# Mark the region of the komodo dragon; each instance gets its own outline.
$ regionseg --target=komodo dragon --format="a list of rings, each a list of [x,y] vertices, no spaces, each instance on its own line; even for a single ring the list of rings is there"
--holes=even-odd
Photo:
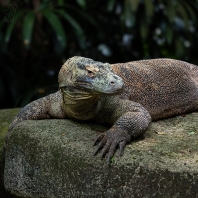
[[[110,129],[97,137],[93,145],[98,145],[95,154],[101,150],[103,158],[108,152],[108,160],[109,164],[117,148],[119,148],[121,156],[126,144],[131,142],[135,138],[141,136],[147,129],[151,120],[157,120],[198,110],[198,67],[182,61],[169,59],[160,59],[144,60],[111,65],[107,63],[97,62],[91,59],[82,57],[74,57],[67,60],[60,70],[58,78],[60,88],[57,92],[32,102],[23,108],[14,119],[10,126],[10,130],[17,124],[24,120],[33,120],[55,118],[70,118],[80,120],[89,120],[99,123],[107,123],[113,125]]]

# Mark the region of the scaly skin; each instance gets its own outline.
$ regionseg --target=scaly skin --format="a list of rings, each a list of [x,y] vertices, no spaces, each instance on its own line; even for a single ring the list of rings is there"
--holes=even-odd
[[[141,136],[147,129],[151,121],[194,111],[198,109],[197,103],[198,97],[198,70],[196,66],[185,62],[169,59],[158,59],[138,61],[126,63],[110,65],[107,63],[96,62],[91,59],[80,57],[74,57],[67,60],[59,72],[59,83],[60,91],[35,101],[29,104],[21,110],[12,123],[9,130],[10,130],[18,123],[24,120],[31,120],[55,118],[72,118],[80,120],[90,120],[99,123],[107,123],[113,125],[110,129],[96,138],[94,145],[98,144],[95,154],[101,150],[103,158],[108,152],[108,161],[109,163],[117,148],[119,147],[121,155],[126,144],[131,142],[135,138]]]
[[[116,64],[112,65],[113,71],[118,75],[124,79],[125,85],[125,89],[120,98],[129,100],[137,102],[144,106],[150,114],[153,120],[157,120],[194,111],[198,110],[198,67],[189,63],[177,60],[167,59],[155,59],[151,60],[146,60],[136,61],[122,64]]]

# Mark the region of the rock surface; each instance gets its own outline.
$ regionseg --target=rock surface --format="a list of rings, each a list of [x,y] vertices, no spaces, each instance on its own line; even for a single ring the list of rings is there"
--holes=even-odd
[[[16,115],[20,109],[3,109],[5,110],[0,110],[0,198],[11,198],[14,197],[9,194],[7,192],[6,194],[3,183],[4,163],[4,159],[2,155],[2,151],[4,143],[5,136],[8,130],[8,128],[11,122]]]
[[[4,183],[7,190],[13,194],[22,197],[29,197],[33,198],[38,197],[52,198],[79,197],[121,197],[148,198],[152,197],[161,198],[198,198],[198,113],[193,113],[182,117],[180,116],[152,123],[149,129],[142,138],[134,141],[126,147],[123,157],[115,156],[110,167],[107,164],[106,159],[101,160],[100,156],[93,157],[93,153],[95,149],[92,145],[94,139],[100,131],[105,131],[107,127],[97,125],[69,120],[51,120],[25,121],[19,124],[9,133],[8,144],[5,161]]]

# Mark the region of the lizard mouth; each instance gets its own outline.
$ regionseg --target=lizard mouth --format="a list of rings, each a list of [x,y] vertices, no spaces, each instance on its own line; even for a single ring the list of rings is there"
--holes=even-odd
[[[95,87],[91,84],[87,82],[83,81],[79,81],[75,83],[76,88],[79,89],[83,90],[87,92],[94,93],[92,94],[107,95],[117,95],[122,93],[124,89],[123,87],[116,88],[112,89],[112,87],[110,90],[108,86],[105,90],[104,86],[102,89],[98,87],[97,88]]]
[[[92,85],[90,83],[82,81],[79,81],[75,83],[76,90],[77,89],[87,93],[95,93],[95,92]]]
[[[82,89],[91,89],[93,87],[90,83],[83,81],[77,81],[75,84],[76,87]]]

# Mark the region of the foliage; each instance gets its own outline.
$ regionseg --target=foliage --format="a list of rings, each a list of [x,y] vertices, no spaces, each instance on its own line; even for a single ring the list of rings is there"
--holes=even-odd
[[[61,0],[56,1],[44,0],[19,0],[17,1],[9,1],[11,5],[17,5],[17,9],[10,21],[5,22],[6,16],[1,14],[0,26],[0,108],[23,106],[33,100],[53,92],[58,89],[57,78],[58,72],[63,62],[68,58],[75,55],[79,55],[89,57],[99,61],[116,62],[125,62],[140,59],[165,57],[179,59],[198,64],[197,50],[198,46],[198,37],[196,33],[197,25],[198,0],[113,0],[101,1],[97,0],[93,1],[89,0],[69,0],[65,1]],[[0,10],[2,13],[6,10],[10,12],[9,8],[2,6]]]

